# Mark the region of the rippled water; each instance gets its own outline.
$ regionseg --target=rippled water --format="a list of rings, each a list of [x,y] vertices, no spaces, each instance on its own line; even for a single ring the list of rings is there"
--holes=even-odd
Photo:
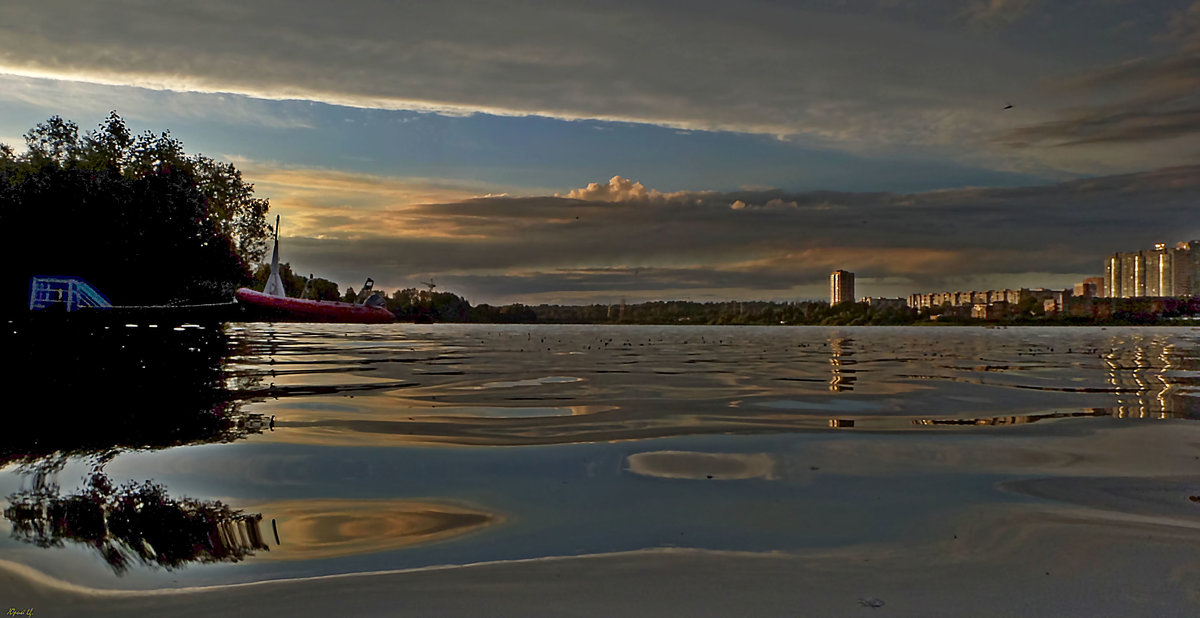
[[[1200,528],[1200,330],[1188,328],[678,327],[240,324],[214,328],[115,327],[60,361],[33,351],[21,378],[56,396],[30,399],[18,418],[20,437],[5,438],[0,557],[66,581],[103,588],[156,588],[675,547],[752,552],[800,552],[826,548],[922,547],[968,528],[974,513],[1065,508],[1099,515],[1152,517],[1177,527]]]

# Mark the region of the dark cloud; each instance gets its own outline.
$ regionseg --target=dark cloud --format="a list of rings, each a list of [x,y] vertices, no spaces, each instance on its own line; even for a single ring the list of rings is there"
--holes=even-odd
[[[1013,130],[1004,135],[1001,141],[1014,146],[1028,146],[1036,144],[1059,146],[1075,146],[1121,142],[1152,142],[1171,139],[1194,138],[1194,134],[1200,133],[1200,105],[1181,109],[1156,110],[1152,109],[1123,109],[1113,106],[1080,110],[1070,113],[1068,118]]]
[[[611,297],[615,294],[631,294],[652,298],[662,297],[662,290],[682,291],[689,295],[704,294],[716,290],[754,289],[769,295],[789,290],[797,284],[796,276],[785,276],[780,273],[744,272],[698,267],[673,269],[653,268],[636,269],[624,268],[537,272],[514,275],[457,275],[454,282],[489,295],[498,294],[509,296],[516,294],[544,295],[548,292],[571,295],[585,293]]]
[[[1010,130],[1000,136],[997,141],[1014,146],[1080,146],[1159,142],[1192,138],[1200,131],[1200,1],[1169,14],[1166,33],[1156,37],[1178,48],[1172,53],[1138,57],[1107,65],[1073,76],[1061,76],[1049,82],[1047,91],[1088,98],[1088,104],[1064,109],[1058,118]]]
[[[1064,90],[1085,92],[1123,90],[1125,94],[1136,94],[1144,91],[1182,95],[1195,91],[1195,86],[1200,77],[1200,55],[1185,51],[1180,53],[1164,56],[1139,58],[1104,67],[1082,75],[1055,81],[1054,87]]]
[[[335,4],[261,0],[210,0],[194,3],[129,0],[119,3],[66,0],[17,0],[0,4],[0,70],[178,90],[240,93],[276,99],[299,98],[362,106],[633,120],[690,128],[727,129],[785,135],[799,134],[865,149],[887,144],[953,144],[994,122],[989,113],[996,98],[1021,86],[1039,68],[1040,58],[945,24],[949,1],[899,20],[882,6],[851,11],[837,1],[794,3],[696,1],[685,7],[656,2],[529,2],[387,3],[347,0]],[[1013,14],[1025,0],[987,0],[971,13],[990,18]],[[988,80],[980,79],[979,66],[987,66]]]
[[[370,108],[629,121],[689,129],[723,130],[780,136],[803,145],[862,156],[953,161],[999,171],[1036,173],[1042,177],[1143,169],[1178,161],[1177,148],[1148,153],[1138,145],[1163,142],[1175,133],[1192,134],[1194,105],[1162,98],[1154,105],[1096,96],[1093,84],[1145,74],[1163,84],[1190,61],[1185,57],[1160,63],[1127,60],[1161,52],[1163,42],[1184,53],[1196,53],[1197,4],[1174,0],[1147,3],[1023,0],[995,0],[852,3],[836,0],[803,2],[697,0],[688,4],[616,0],[600,5],[579,0],[499,2],[466,0],[450,4],[345,0],[338,3],[222,0],[189,3],[153,1],[10,0],[0,4],[0,73],[200,93],[234,93],[268,99],[296,99]],[[1096,62],[1112,68],[1051,93],[1036,90],[1042,79],[1069,82]],[[1110,153],[1102,164],[1083,154],[1094,147]],[[1016,145],[1075,145],[1070,149],[1010,148]],[[998,115],[1005,102],[1017,103],[1016,109]]]
[[[973,0],[959,16],[972,24],[1009,24],[1021,18],[1030,10],[1033,0]]]
[[[1055,83],[1055,89],[1068,92],[1089,93],[1093,96],[1116,97],[1118,101],[1064,110],[1059,119],[1014,129],[1001,135],[997,141],[1014,146],[1048,145],[1053,146],[1076,146],[1128,142],[1154,142],[1192,137],[1200,131],[1200,50],[1153,58],[1142,58],[1124,62]]]
[[[1178,42],[1186,51],[1195,52],[1200,52],[1200,1],[1194,1],[1190,6],[1175,13],[1171,18],[1169,32],[1164,36],[1168,40]]]

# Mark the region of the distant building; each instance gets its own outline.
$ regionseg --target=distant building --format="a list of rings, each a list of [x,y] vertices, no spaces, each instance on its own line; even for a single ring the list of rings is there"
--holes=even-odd
[[[910,295],[907,300],[909,306],[916,309],[940,307],[946,305],[953,307],[969,307],[994,305],[1000,303],[1014,306],[1031,298],[1044,301],[1053,300],[1060,308],[1071,295],[1071,290],[1050,290],[1042,288],[1022,288],[999,290],[942,292]]]
[[[1073,296],[1080,298],[1090,298],[1105,297],[1105,277],[1091,277],[1074,285]]]
[[[1003,318],[1008,316],[1010,311],[1008,302],[1003,300],[992,303],[976,303],[971,306],[971,317],[977,319],[994,320]]]
[[[1153,249],[1113,254],[1106,260],[1103,296],[1115,298],[1190,296],[1200,294],[1200,241],[1178,242],[1172,249],[1164,243],[1157,243]]]
[[[963,319],[972,317],[973,307],[970,305],[960,305],[950,307],[944,310],[939,314],[930,315],[930,320],[949,319]]]
[[[869,306],[875,309],[882,310],[905,309],[909,307],[907,298],[895,298],[867,297],[862,300]]]
[[[854,292],[854,274],[850,272],[838,269],[832,273],[830,279],[830,301],[831,305],[835,305],[839,303],[855,300]]]

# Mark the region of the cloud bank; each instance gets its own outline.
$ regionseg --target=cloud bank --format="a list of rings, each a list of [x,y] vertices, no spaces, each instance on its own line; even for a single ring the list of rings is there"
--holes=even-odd
[[[679,192],[671,199],[622,177],[567,192],[566,196],[484,197],[437,203],[396,205],[385,190],[326,224],[324,237],[296,236],[285,238],[287,259],[302,270],[322,273],[348,285],[368,275],[389,289],[414,286],[424,277],[435,276],[440,285],[478,302],[611,302],[617,299],[788,299],[825,297],[829,272],[839,267],[856,272],[863,295],[897,295],[965,286],[1068,286],[1084,276],[1102,275],[1103,259],[1114,252],[1147,248],[1154,243],[1200,238],[1200,228],[1186,217],[1200,198],[1200,165],[1030,187],[963,189],[919,193],[787,192],[777,191]],[[273,204],[304,220],[307,206],[277,200]],[[326,198],[336,203],[339,193],[330,190]]]
[[[803,3],[697,1],[684,8],[661,2],[460,2],[451,7],[426,3],[395,4],[350,0],[335,4],[226,0],[186,3],[134,0],[119,3],[64,0],[16,0],[0,5],[0,73],[182,91],[239,93],[266,99],[304,99],[358,107],[645,122],[678,128],[753,132],[807,140],[853,152],[925,149],[986,161],[995,168],[1017,169],[1048,165],[1070,170],[1133,169],[1148,163],[1145,150],[1133,158],[1116,149],[1141,127],[1140,141],[1166,140],[1195,128],[1194,105],[1177,101],[1133,102],[1131,108],[1093,103],[1095,92],[1039,89],[1039,83],[1066,81],[1095,69],[1087,45],[1107,45],[1110,56],[1152,63],[1155,41],[1165,40],[1183,53],[1194,53],[1196,6],[1168,0],[1148,6],[1019,0],[937,1],[918,3],[883,2],[851,10],[836,0]],[[1109,148],[1101,155],[1039,148],[1053,143]],[[1164,165],[1181,151],[1165,147],[1148,164]],[[1148,32],[1122,26],[1136,17]],[[1001,115],[1001,107],[1017,98],[1017,107]]]

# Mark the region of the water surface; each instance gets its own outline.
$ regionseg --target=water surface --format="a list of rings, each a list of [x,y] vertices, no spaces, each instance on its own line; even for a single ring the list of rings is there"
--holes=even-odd
[[[1065,514],[1104,521],[1135,517],[1173,531],[1200,529],[1200,330],[1184,328],[724,327],[232,324],[219,327],[111,327],[79,343],[68,355],[49,354],[29,332],[10,335],[23,354],[15,428],[4,441],[0,559],[28,566],[58,580],[96,588],[166,588],[670,548],[797,555],[826,550],[875,555],[883,547],[926,552],[950,540],[974,538],[977,549],[1022,542],[984,537],[980,514],[1018,514],[1021,522]],[[1184,587],[1195,581],[1194,565],[1167,565]]]

